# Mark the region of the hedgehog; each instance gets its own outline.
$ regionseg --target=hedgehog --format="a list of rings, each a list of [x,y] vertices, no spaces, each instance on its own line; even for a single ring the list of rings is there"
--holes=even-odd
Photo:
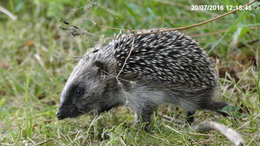
[[[137,123],[150,123],[151,116],[158,106],[166,103],[170,103],[181,107],[187,114],[186,121],[191,124],[194,120],[194,115],[197,110],[210,110],[225,115],[221,109],[229,104],[225,102],[219,101],[213,99],[216,93],[218,76],[214,67],[214,63],[196,41],[182,32],[176,31],[164,31],[147,30],[134,33],[121,34],[115,37],[110,42],[95,47],[82,56],[67,81],[61,94],[60,105],[56,114],[59,120],[67,118],[77,117],[84,114],[102,113],[119,106],[128,106],[136,115]]]

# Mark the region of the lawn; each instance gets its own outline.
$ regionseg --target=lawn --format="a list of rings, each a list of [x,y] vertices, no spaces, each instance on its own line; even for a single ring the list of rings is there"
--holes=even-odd
[[[85,115],[78,118],[58,121],[55,113],[57,109],[61,92],[66,81],[75,65],[75,58],[100,43],[109,41],[117,33],[132,30],[156,28],[170,28],[186,26],[201,22],[229,11],[225,6],[234,6],[244,4],[250,1],[219,0],[215,1],[209,0],[200,1],[190,0],[183,1],[159,0],[103,0],[94,1],[80,0],[76,1],[68,0],[1,0],[0,5],[18,17],[14,21],[0,11],[0,145],[129,145],[230,145],[231,143],[224,135],[217,131],[208,131],[204,132],[198,131],[182,123],[186,117],[182,109],[169,105],[162,106],[153,115],[152,129],[147,133],[134,122],[134,114],[128,109],[124,107],[117,108],[98,116]],[[226,110],[231,116],[227,117],[208,111],[200,111],[195,114],[195,125],[205,120],[211,120],[229,126],[241,134],[246,144],[251,145],[260,145],[260,12],[254,3],[253,10],[242,10],[222,18],[216,21],[183,31],[197,40],[200,44],[216,62],[216,68],[219,72],[220,77],[217,98],[228,102],[233,106]],[[190,5],[224,5],[225,10],[192,11]]]

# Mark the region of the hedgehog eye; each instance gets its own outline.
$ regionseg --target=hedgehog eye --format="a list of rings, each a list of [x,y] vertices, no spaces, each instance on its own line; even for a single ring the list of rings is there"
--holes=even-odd
[[[84,89],[80,87],[77,87],[74,92],[75,94],[75,95],[79,96],[83,94],[84,93]]]

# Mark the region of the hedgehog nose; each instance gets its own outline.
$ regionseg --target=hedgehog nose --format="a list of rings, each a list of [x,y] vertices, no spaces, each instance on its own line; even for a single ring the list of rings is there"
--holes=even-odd
[[[58,118],[58,120],[61,120],[65,118],[59,113],[61,112],[57,111],[56,114]]]

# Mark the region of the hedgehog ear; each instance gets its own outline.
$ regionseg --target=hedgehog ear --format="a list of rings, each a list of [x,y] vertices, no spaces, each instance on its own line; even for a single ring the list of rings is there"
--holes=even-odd
[[[108,68],[106,64],[106,63],[103,62],[99,60],[96,60],[93,64],[94,66],[98,68],[100,73],[102,73],[106,72],[107,73],[108,72]]]

